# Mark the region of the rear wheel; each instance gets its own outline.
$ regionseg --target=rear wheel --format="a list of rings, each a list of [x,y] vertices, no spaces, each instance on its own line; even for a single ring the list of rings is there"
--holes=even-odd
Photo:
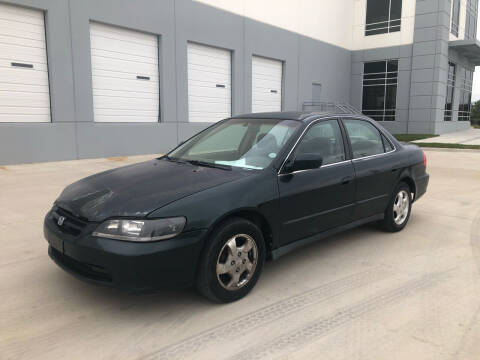
[[[405,183],[401,182],[397,186],[394,191],[393,195],[386,210],[382,225],[384,229],[390,232],[396,232],[402,230],[406,225],[409,219],[411,211],[412,199],[411,191],[409,186]]]
[[[214,230],[205,247],[199,267],[199,274],[197,280],[197,288],[199,292],[211,300],[219,302],[229,302],[237,300],[245,296],[254,286],[259,277],[263,267],[265,256],[265,249],[264,240],[261,232],[255,224],[243,218],[231,218],[219,226]]]

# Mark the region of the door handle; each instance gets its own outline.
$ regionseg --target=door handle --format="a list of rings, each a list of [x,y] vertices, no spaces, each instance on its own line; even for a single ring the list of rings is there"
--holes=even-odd
[[[349,176],[342,178],[341,183],[341,185],[345,185],[349,183],[352,179],[353,181],[353,177]]]
[[[24,63],[12,62],[11,61],[11,66],[14,67],[29,68],[33,68],[33,64]]]

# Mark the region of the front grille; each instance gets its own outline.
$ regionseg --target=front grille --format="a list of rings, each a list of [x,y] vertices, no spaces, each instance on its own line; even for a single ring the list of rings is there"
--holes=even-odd
[[[82,231],[88,224],[87,220],[79,217],[63,209],[56,206],[52,212],[52,217],[53,221],[57,227],[59,229],[63,232],[71,235],[76,236],[80,235]],[[63,222],[59,222],[60,217],[64,218]]]
[[[84,277],[92,280],[112,283],[112,275],[108,273],[105,269],[99,266],[94,265],[80,262],[60,252],[54,248],[50,247],[51,254],[54,259],[63,266]]]

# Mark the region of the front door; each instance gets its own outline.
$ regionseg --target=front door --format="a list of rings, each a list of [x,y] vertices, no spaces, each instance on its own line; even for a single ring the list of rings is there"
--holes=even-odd
[[[355,194],[354,179],[354,169],[351,161],[347,159],[343,138],[338,121],[334,119],[321,120],[311,125],[287,160],[291,162],[299,153],[312,153],[320,155],[323,159],[322,164],[319,168],[289,173],[279,173],[278,182],[280,197],[280,222],[281,226],[280,237],[281,246],[350,222],[353,211]]]

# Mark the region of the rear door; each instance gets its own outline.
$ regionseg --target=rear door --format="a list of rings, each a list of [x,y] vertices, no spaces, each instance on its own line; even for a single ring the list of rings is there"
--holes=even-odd
[[[323,165],[316,169],[306,170],[289,173],[280,173],[278,177],[278,183],[280,195],[280,241],[282,245],[307,237],[350,222],[353,211],[355,195],[354,176],[354,170],[344,144],[341,128],[337,119],[320,120],[310,125],[292,153],[288,157],[287,161],[300,153],[317,153],[323,158]]]
[[[356,205],[353,218],[355,220],[360,219],[384,212],[389,201],[394,184],[397,178],[400,167],[397,163],[393,144],[383,135],[377,127],[367,120],[351,118],[344,118],[343,121],[352,152],[352,160],[356,176]]]

